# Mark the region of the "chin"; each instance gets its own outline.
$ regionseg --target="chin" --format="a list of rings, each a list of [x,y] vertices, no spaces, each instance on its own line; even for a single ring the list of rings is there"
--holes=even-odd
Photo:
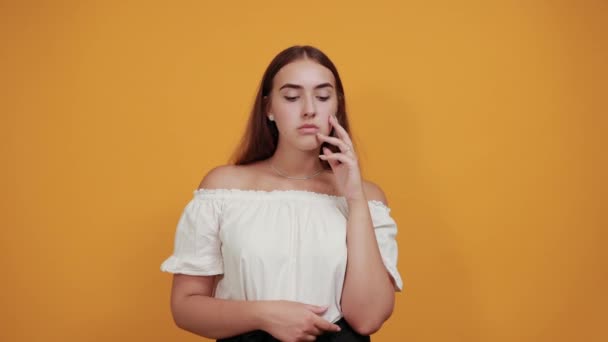
[[[309,143],[301,141],[297,144],[296,143],[296,147],[300,150],[304,151],[308,151],[319,150],[321,146],[321,144],[314,139],[314,141],[312,141]]]

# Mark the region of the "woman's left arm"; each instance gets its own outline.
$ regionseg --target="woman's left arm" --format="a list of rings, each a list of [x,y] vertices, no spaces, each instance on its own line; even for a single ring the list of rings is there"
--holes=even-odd
[[[353,148],[353,144],[346,130],[340,126],[335,117],[330,116],[329,121],[337,133],[337,137],[332,137],[321,134],[317,134],[320,140],[339,146],[340,151],[334,153],[325,147],[320,158],[328,161],[336,178],[336,183],[340,191],[347,201],[348,206],[347,229],[347,264],[341,302],[342,311],[346,320],[357,332],[363,335],[369,335],[377,331],[390,316],[394,306],[394,285],[388,272],[384,265],[374,231],[368,200],[373,199],[379,200],[386,204],[386,199],[381,189],[371,183],[364,184],[360,174],[357,157]]]
[[[390,316],[394,306],[395,290],[390,276],[383,263],[374,231],[367,199],[348,200],[349,212],[347,220],[347,264],[341,304],[345,318],[360,334],[369,335],[377,331]]]

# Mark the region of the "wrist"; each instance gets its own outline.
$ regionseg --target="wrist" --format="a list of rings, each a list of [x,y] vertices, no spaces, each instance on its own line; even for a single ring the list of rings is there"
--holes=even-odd
[[[357,191],[353,193],[346,197],[346,199],[349,204],[352,202],[352,203],[363,202],[367,203],[366,195],[365,194],[362,188],[360,191]]]
[[[363,204],[361,203],[367,204],[367,200],[365,194],[361,193],[362,194],[347,197],[346,199],[347,203],[349,206],[352,205]]]
[[[268,317],[267,311],[268,301],[259,300],[261,301],[252,301],[252,310],[251,312],[253,317],[252,318],[255,326],[260,330],[268,331],[266,330],[268,323]]]

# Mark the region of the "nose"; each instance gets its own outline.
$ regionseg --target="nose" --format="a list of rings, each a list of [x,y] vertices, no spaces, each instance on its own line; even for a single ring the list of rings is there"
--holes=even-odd
[[[314,100],[315,99],[309,98],[308,97],[304,104],[303,112],[303,116],[306,117],[312,117],[316,116],[316,108]]]

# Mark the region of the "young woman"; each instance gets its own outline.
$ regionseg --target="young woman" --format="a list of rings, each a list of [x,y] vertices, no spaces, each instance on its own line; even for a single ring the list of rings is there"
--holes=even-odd
[[[362,179],[354,146],[349,134],[343,87],[336,67],[324,53],[311,46],[293,46],[279,53],[269,65],[263,77],[240,149],[235,153],[234,164],[216,167],[205,176],[190,202],[186,206],[176,229],[174,253],[160,265],[162,271],[174,273],[171,297],[171,309],[176,325],[198,335],[225,341],[370,341],[369,335],[377,331],[393,311],[395,290],[401,291],[402,283],[397,267],[396,226],[382,190],[371,182]]]

